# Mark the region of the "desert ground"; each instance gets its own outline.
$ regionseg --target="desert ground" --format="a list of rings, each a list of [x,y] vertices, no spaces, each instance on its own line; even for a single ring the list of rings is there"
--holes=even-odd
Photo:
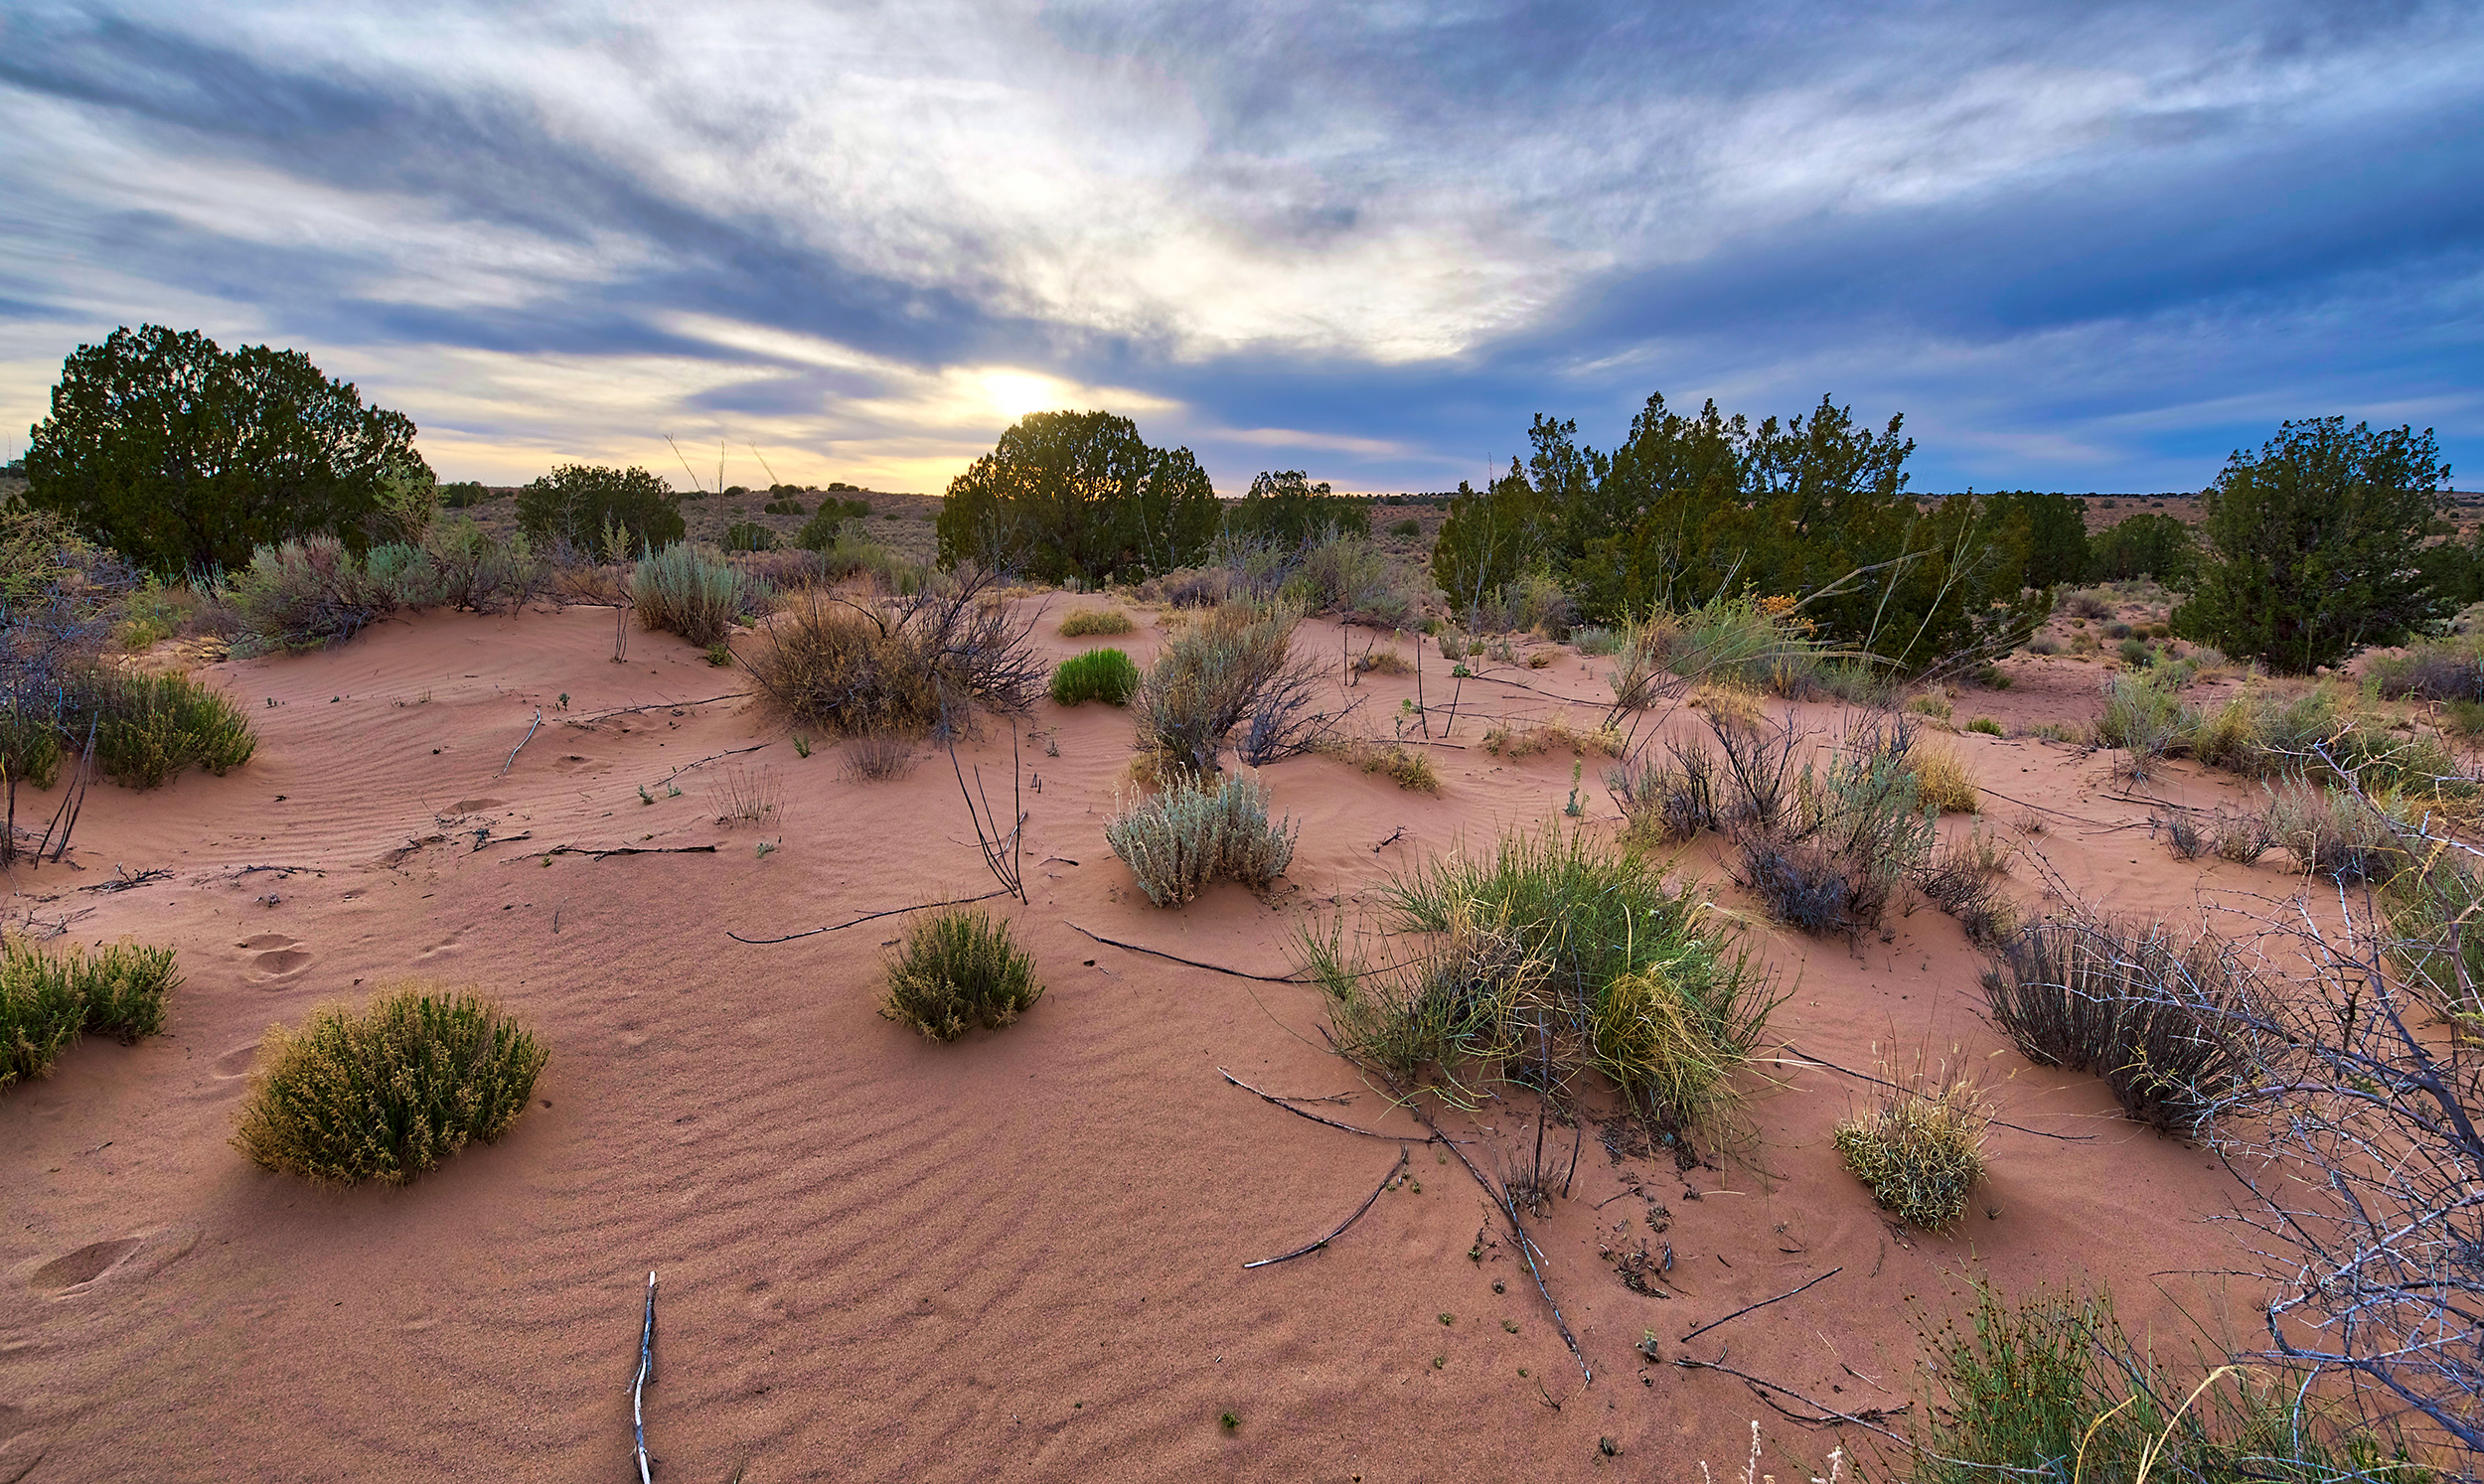
[[[495,618],[439,612],[390,620],[331,652],[208,667],[261,729],[247,766],[145,793],[98,789],[66,865],[21,866],[5,906],[11,931],[78,945],[135,937],[180,951],[170,1033],[127,1048],[93,1036],[0,1103],[0,1479],[614,1479],[632,1471],[631,1392],[648,1271],[662,1274],[646,1437],[663,1479],[1697,1478],[1701,1459],[1739,1473],[1757,1419],[1778,1477],[1807,1477],[1836,1445],[1872,1456],[1868,1432],[1798,1425],[1732,1377],[1663,1363],[1722,1360],[1849,1413],[1896,1412],[1917,1392],[1918,1327],[1951,1311],[1967,1285],[2109,1284],[2131,1329],[2170,1354],[2253,1342],[2251,1293],[2232,1289],[2234,1181],[2206,1150],[2126,1122],[2096,1078],[2029,1066],[1979,1015],[1979,956],[1949,917],[1923,907],[1852,946],[1770,927],[1703,845],[1675,861],[1778,976],[1779,1006],[1739,1140],[1694,1150],[1654,1148],[1623,1117],[1546,1130],[1582,1153],[1540,1227],[1547,1287],[1582,1347],[1575,1360],[1477,1182],[1375,1085],[1325,1047],[1319,990],[1294,979],[1302,931],[1365,912],[1390,874],[1516,829],[1618,830],[1591,757],[1571,819],[1572,754],[1494,755],[1483,733],[1560,717],[1591,728],[1612,699],[1603,662],[1538,641],[1546,666],[1496,665],[1460,683],[1426,659],[1436,798],[1319,756],[1264,773],[1302,834],[1291,870],[1264,894],[1225,883],[1178,911],[1152,907],[1102,836],[1132,754],[1128,716],[1100,703],[990,723],[955,756],[989,790],[1024,766],[1026,905],[1002,900],[1049,991],[1015,1026],[938,1046],[875,1014],[881,963],[906,918],[863,915],[991,892],[950,757],[927,744],[905,778],[858,782],[825,741],[804,757],[739,674],[669,635],[633,633],[618,664],[610,611],[581,607]],[[255,1049],[270,1024],[408,976],[484,987],[530,1018],[553,1055],[513,1133],[405,1187],[320,1188],[256,1167],[228,1144]],[[2279,863],[2175,862],[2108,757],[2026,733],[2093,715],[2104,661],[2017,656],[2010,689],[1961,691],[1952,715],[2002,723],[1948,738],[1985,792],[1981,821],[2015,848],[2010,890],[2030,917],[2062,890],[2109,912],[2259,911],[2300,887]],[[1922,1053],[1973,1068],[2002,1104],[1973,1211],[1947,1238],[1891,1221],[1830,1151],[1830,1129],[1874,1091],[1858,1074]],[[1531,1136],[1539,1113],[1523,1094],[1442,1123],[1482,1166]],[[1356,724],[1388,737],[1417,676],[1362,675]],[[1247,1271],[1331,1230],[1389,1174],[1410,1159],[1362,1220],[1320,1252]],[[2175,763],[2151,787],[2195,803],[2237,786]],[[1059,595],[1030,596],[1047,659],[1109,641],[1058,638]],[[1389,636],[1307,623],[1302,653],[1359,651]],[[1132,603],[1139,630],[1115,642],[1146,664],[1164,615]],[[734,787],[771,796],[763,818],[725,823]],[[1806,1290],[1681,1344],[1679,1336],[1815,1278]],[[1356,1129],[1326,1127],[1237,1088],[1227,1075]],[[1646,1294],[1621,1275],[1646,1251]]]

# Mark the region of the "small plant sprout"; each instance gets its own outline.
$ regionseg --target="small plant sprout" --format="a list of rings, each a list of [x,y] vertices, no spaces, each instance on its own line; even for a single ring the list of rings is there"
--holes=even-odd
[[[1440,1323],[1444,1326],[1454,1326],[1454,1314],[1447,1312],[1442,1312],[1437,1316]]]
[[[1502,1327],[1506,1333],[1514,1335],[1519,1333],[1519,1326],[1512,1320],[1503,1319]]]
[[[1446,1364],[1446,1355],[1433,1357],[1432,1365],[1435,1370],[1445,1370]]]
[[[1219,1423],[1226,1432],[1233,1432],[1238,1430],[1240,1419],[1236,1413],[1230,1410],[1226,1410],[1219,1415]]]
[[[568,692],[561,692],[557,698],[557,708],[563,710],[568,709],[570,698]]]
[[[643,806],[651,806],[656,802],[645,786],[641,784],[638,788],[638,795]]]
[[[667,798],[673,798],[680,797],[682,792],[676,784],[667,783]]]
[[[1574,818],[1583,816],[1584,807],[1581,798],[1580,784],[1583,770],[1582,764],[1574,761],[1573,768],[1572,784],[1564,810],[1565,816]]]
[[[760,840],[755,843],[755,858],[762,860],[778,848],[780,841]]]
[[[808,736],[796,732],[791,740],[799,758],[808,759],[812,753],[812,743]]]

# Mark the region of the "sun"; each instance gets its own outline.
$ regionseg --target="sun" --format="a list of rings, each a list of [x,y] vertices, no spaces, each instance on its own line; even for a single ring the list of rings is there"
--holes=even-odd
[[[982,386],[992,408],[1005,420],[1013,422],[1030,412],[1066,406],[1065,388],[1053,378],[1019,371],[993,371],[981,376]]]

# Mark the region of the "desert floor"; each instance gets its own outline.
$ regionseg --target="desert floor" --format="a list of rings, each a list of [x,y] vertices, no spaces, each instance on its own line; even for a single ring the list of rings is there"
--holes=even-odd
[[[1100,704],[991,724],[957,756],[999,793],[1024,758],[1028,906],[1006,903],[1049,989],[1017,1026],[938,1047],[875,1014],[880,965],[902,916],[763,947],[740,943],[991,889],[948,757],[929,748],[901,781],[854,782],[826,743],[807,758],[743,696],[748,679],[667,635],[634,633],[619,665],[606,610],[391,620],[335,652],[213,667],[262,730],[248,766],[143,794],[98,787],[68,865],[20,871],[5,907],[11,931],[175,945],[185,973],[163,1038],[78,1044],[50,1076],[0,1097],[0,1480],[615,1480],[631,1472],[630,1390],[647,1272],[663,1274],[648,1434],[662,1479],[1663,1479],[1739,1472],[1756,1416],[1782,1479],[1864,1435],[1796,1425],[1729,1376],[1648,1364],[1634,1346],[1729,1363],[1844,1410],[1896,1408],[1918,1389],[1918,1322],[1952,1308],[1967,1284],[2109,1283],[2130,1326],[2169,1354],[2255,1335],[2224,1213],[2242,1192],[2208,1152],[2125,1123],[2096,1079],[2028,1066],[1978,1016],[1980,960],[1950,918],[1921,906],[1858,946],[1748,927],[1784,993],[1745,1142],[1692,1165],[1590,1121],[1572,1191],[1539,1227],[1551,1287],[1596,1373],[1588,1387],[1476,1183],[1322,1042],[1319,991],[1290,981],[1299,931],[1367,907],[1390,873],[1513,829],[1618,829],[1589,758],[1580,820],[1562,818],[1574,758],[1559,750],[1513,762],[1480,746],[1487,725],[1601,715],[1605,664],[1571,652],[1456,686],[1426,658],[1439,798],[1313,756],[1264,775],[1302,832],[1291,873],[1264,895],[1226,884],[1179,911],[1152,908],[1103,838],[1131,751],[1128,717]],[[507,1138],[404,1188],[320,1189],[256,1168],[227,1144],[256,1045],[269,1024],[406,976],[482,985],[528,1015],[553,1051],[534,1108]],[[2282,866],[2171,860],[2100,753],[1964,732],[1948,740],[1987,790],[1985,820],[2022,851],[2012,889],[2032,913],[2057,889],[2104,909],[2182,915],[2295,892]],[[1874,1090],[1841,1072],[1924,1050],[1972,1065],[2003,1103],[1990,1179],[1953,1237],[1895,1227],[1831,1153],[1831,1128]],[[2022,657],[2011,690],[1967,692],[1956,709],[2019,727],[2093,716],[2101,666]],[[1445,1123],[1484,1165],[1529,1135],[1537,1112],[1526,1096]],[[1404,1147],[1413,1175],[1327,1250],[1245,1271],[1329,1230],[1376,1186]],[[717,822],[730,768],[780,791],[778,813],[757,826]],[[1415,678],[1368,675],[1355,724],[1387,737]],[[1123,640],[1061,641],[1058,596],[1036,632],[1051,658],[1111,642],[1148,661],[1158,616]],[[1334,1117],[1408,1142],[1324,1128],[1230,1086],[1219,1070]],[[1671,1250],[1662,1298],[1626,1288],[1613,1258]],[[1751,915],[1711,848],[1681,858],[1724,910]],[[1681,1345],[1691,1329],[1832,1270],[1817,1286]],[[2158,788],[2203,803],[2225,788],[2182,765]],[[1087,933],[1264,976],[1245,979],[1099,943]],[[1310,624],[1306,652],[1339,652],[1335,626]],[[551,853],[627,845],[713,853]]]

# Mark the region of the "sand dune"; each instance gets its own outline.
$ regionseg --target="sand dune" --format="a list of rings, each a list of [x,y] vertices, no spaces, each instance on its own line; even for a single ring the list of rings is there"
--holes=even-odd
[[[1861,1071],[1894,1048],[1960,1046],[2027,1131],[1991,1133],[1991,1181],[1954,1238],[1895,1228],[1833,1157],[1828,1132],[1869,1089],[1832,1071],[1783,1064],[1752,1103],[1757,1144],[1682,1172],[1667,1153],[1610,1154],[1589,1126],[1575,1188],[1541,1230],[1552,1285],[1597,1374],[1588,1388],[1475,1183],[1440,1148],[1411,1143],[1411,1178],[1325,1252],[1245,1272],[1332,1228],[1381,1180],[1401,1145],[1320,1127],[1227,1085],[1218,1068],[1362,1126],[1422,1136],[1321,1043],[1316,990],[1207,972],[1093,941],[1080,930],[1274,978],[1293,968],[1292,935],[1425,856],[1560,817],[1569,754],[1505,761],[1477,745],[1490,720],[1593,712],[1609,690],[1571,651],[1515,687],[1468,680],[1435,800],[1320,757],[1269,770],[1278,806],[1303,823],[1292,872],[1265,895],[1225,884],[1178,912],[1153,909],[1102,838],[1130,742],[1123,712],[1043,705],[1022,729],[1030,906],[1010,909],[1049,991],[1017,1026],[942,1048],[874,1015],[880,960],[902,917],[763,947],[737,943],[990,888],[945,755],[882,785],[847,779],[832,745],[805,759],[742,698],[742,678],[668,636],[636,634],[616,665],[608,615],[575,609],[497,620],[439,613],[384,625],[334,653],[214,668],[262,729],[258,757],[230,776],[94,796],[70,868],[20,872],[7,917],[88,943],[132,936],[181,951],[169,1035],[127,1048],[90,1040],[0,1102],[0,1480],[618,1479],[630,1470],[629,1391],[646,1272],[664,1274],[648,1438],[664,1479],[1357,1479],[1696,1477],[1696,1458],[1739,1464],[1754,1415],[1787,1457],[1814,1466],[1836,1439],[1785,1421],[1729,1377],[1647,1365],[1635,1352],[1825,1272],[1838,1275],[1687,1346],[1845,1410],[1897,1407],[1913,1387],[1912,1307],[1944,1308],[1966,1280],[2110,1283],[2132,1325],[2181,1350],[2189,1313],[2214,1320],[2233,1240],[2205,1223],[2238,1193],[2208,1154],[2124,1122],[2096,1079],[2028,1067],[1976,1017],[1978,958],[1949,919],[1924,908],[1858,948],[1754,929],[1787,995],[1774,1029],[1803,1053]],[[536,1106],[509,1136],[404,1189],[321,1190],[253,1167],[225,1142],[265,1027],[405,975],[481,984],[529,1015],[553,1051]],[[2052,744],[1960,735],[1960,753],[2073,890],[2108,908],[2187,909],[2201,890],[2285,888],[2275,870],[2172,862],[2095,758]],[[769,769],[782,815],[755,826],[718,824],[721,769]],[[1671,1249],[1670,1298],[1630,1292],[1602,1253]],[[2050,690],[2032,661],[2026,684],[1985,706],[2093,707],[2092,668]],[[1522,1101],[1450,1125],[1481,1150],[1534,1116]],[[1370,675],[1361,720],[1384,734],[1414,678]],[[1005,786],[1011,737],[997,723],[958,756]],[[553,854],[556,846],[712,846],[714,853]],[[115,867],[173,872],[139,889],[98,892]],[[1614,828],[1591,761],[1584,829]],[[1683,862],[1740,907],[1717,859]]]

